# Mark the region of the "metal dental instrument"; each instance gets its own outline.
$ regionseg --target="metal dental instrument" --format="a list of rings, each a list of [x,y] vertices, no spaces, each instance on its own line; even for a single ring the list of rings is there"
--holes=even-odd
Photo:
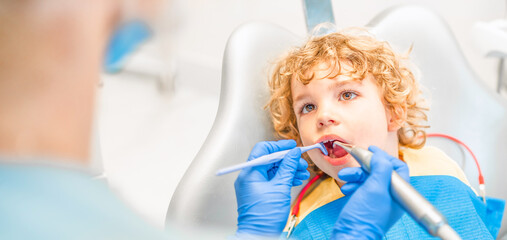
[[[261,165],[265,165],[277,162],[283,159],[288,152],[293,149],[289,149],[291,150],[287,150],[276,152],[266,155],[260,157],[247,162],[235,165],[225,168],[219,170],[216,173],[217,176],[223,175],[249,167],[252,167]],[[327,150],[322,143],[318,143],[313,145],[302,147],[296,147],[301,149],[301,153],[314,149],[318,148],[326,155],[328,154]]]
[[[427,230],[428,233],[441,239],[461,239],[457,233],[448,225],[447,221],[443,215],[414,188],[399,175],[393,170],[391,182],[391,193],[393,197],[417,223]],[[370,172],[370,163],[373,153],[367,150],[354,146],[336,141],[332,145],[336,144],[354,157],[360,164],[365,171]]]

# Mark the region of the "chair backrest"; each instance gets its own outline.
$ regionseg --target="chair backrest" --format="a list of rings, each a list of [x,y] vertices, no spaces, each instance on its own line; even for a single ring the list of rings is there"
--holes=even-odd
[[[448,26],[439,16],[424,8],[415,6],[406,6],[386,10],[374,19],[369,25],[376,37],[387,41],[395,48],[406,52],[412,44],[411,60],[419,68],[421,75],[421,83],[425,88],[426,95],[430,102],[429,123],[431,127],[427,132],[433,132],[444,133],[455,137],[463,141],[473,150],[479,161],[485,178],[488,196],[507,199],[507,189],[504,185],[505,181],[503,175],[507,170],[507,102],[503,99],[493,90],[488,88],[471,69],[460,49],[457,42]],[[443,150],[461,165],[474,188],[478,189],[478,176],[477,167],[468,153],[464,154],[456,144],[449,141],[445,141],[429,139],[428,144],[436,146]],[[499,237],[506,233],[505,223],[500,232]]]
[[[246,161],[250,151],[255,144],[260,141],[273,139],[273,132],[267,112],[264,108],[269,96],[269,89],[267,83],[269,66],[281,54],[294,45],[299,38],[285,29],[266,23],[250,23],[241,26],[233,33],[228,41],[223,60],[222,83],[218,112],[213,126],[205,142],[180,182],[172,198],[167,215],[167,222],[196,226],[205,225],[224,226],[235,230],[237,215],[233,183],[238,173],[218,177],[214,173],[220,168]]]
[[[211,225],[234,229],[237,217],[233,183],[237,174],[215,178],[214,173],[218,168],[245,161],[251,149],[257,141],[273,139],[272,131],[267,112],[262,109],[268,98],[267,77],[268,66],[282,53],[302,40],[285,30],[269,24],[251,23],[239,27],[229,39],[224,57],[220,105],[214,125],[203,146],[182,179],[170,203],[167,218],[168,222],[177,223],[194,226]],[[507,104],[491,90],[487,89],[469,67],[454,38],[446,24],[435,14],[421,7],[405,6],[388,10],[382,13],[369,24],[370,29],[378,38],[386,40],[399,50],[406,50],[413,44],[412,60],[422,73],[421,82],[431,94],[430,132],[441,132],[457,137],[467,143],[480,159],[488,187],[488,195],[507,199],[507,189],[502,186],[503,180],[500,175],[507,169],[504,156],[507,156]],[[450,155],[455,159],[463,159],[463,155],[456,146],[444,141],[430,141],[446,151],[450,149]],[[476,168],[467,157],[461,164],[472,183],[476,185]],[[500,236],[506,232],[504,227],[500,232]]]

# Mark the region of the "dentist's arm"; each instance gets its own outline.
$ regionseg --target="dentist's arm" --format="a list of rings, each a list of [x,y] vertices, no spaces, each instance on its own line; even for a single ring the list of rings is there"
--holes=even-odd
[[[389,229],[403,214],[403,209],[391,198],[390,189],[391,176],[393,169],[408,182],[409,180],[409,172],[408,167],[405,163],[394,157],[389,155],[376,146],[372,146],[368,149],[373,152],[373,156],[371,160],[371,173],[369,174],[360,168],[345,168],[338,173],[339,178],[347,182],[341,189],[345,195],[351,195],[349,200],[341,212],[333,230],[332,239],[381,239]]]
[[[310,174],[306,169],[308,166],[307,162],[301,158],[301,153],[300,149],[296,148],[296,142],[292,140],[283,140],[276,142],[259,142],[253,149],[248,160],[254,159],[264,155],[279,151],[295,148],[289,152],[281,162],[263,166],[259,166],[242,170],[235,183],[235,187],[238,209],[238,227],[236,236],[240,238],[245,238],[257,236],[270,237],[278,237],[282,232],[289,214],[290,208],[291,197],[290,193],[293,186],[301,185],[303,180],[307,179]]]

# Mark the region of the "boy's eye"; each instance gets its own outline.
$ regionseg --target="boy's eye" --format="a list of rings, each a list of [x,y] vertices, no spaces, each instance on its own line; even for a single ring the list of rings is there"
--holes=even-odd
[[[316,106],[315,108],[315,105],[311,104],[306,104],[305,106],[304,104],[302,111],[300,111],[304,114],[308,113],[314,110],[315,110]]]
[[[356,93],[349,91],[347,91],[340,94],[340,100],[345,100],[345,101],[354,99],[357,95]]]

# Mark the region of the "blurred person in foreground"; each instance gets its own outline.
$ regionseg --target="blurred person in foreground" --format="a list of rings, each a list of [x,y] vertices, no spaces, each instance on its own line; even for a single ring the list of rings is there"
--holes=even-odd
[[[125,17],[123,13],[133,9],[140,15],[151,15],[163,1],[79,0],[2,0],[0,4],[0,195],[0,239],[153,239],[182,238],[173,232],[167,233],[146,223],[130,209],[101,181],[93,180],[89,170],[90,160],[90,142],[96,90],[111,35]],[[286,204],[287,196],[274,196],[264,194],[267,188],[256,188],[257,185],[283,187],[285,192],[308,177],[298,153],[294,152],[286,156],[273,177],[260,168],[244,173],[238,178],[236,191],[240,205],[253,209],[241,208],[236,238],[276,237],[282,229],[263,225],[268,218],[282,225],[286,218],[286,214],[271,214],[267,211],[259,216],[255,210],[277,210],[280,204]],[[353,208],[349,208],[340,220],[349,221],[358,212]],[[264,146],[258,146],[251,156],[266,150]],[[258,179],[259,174],[271,177]],[[368,198],[362,196],[357,203]]]

